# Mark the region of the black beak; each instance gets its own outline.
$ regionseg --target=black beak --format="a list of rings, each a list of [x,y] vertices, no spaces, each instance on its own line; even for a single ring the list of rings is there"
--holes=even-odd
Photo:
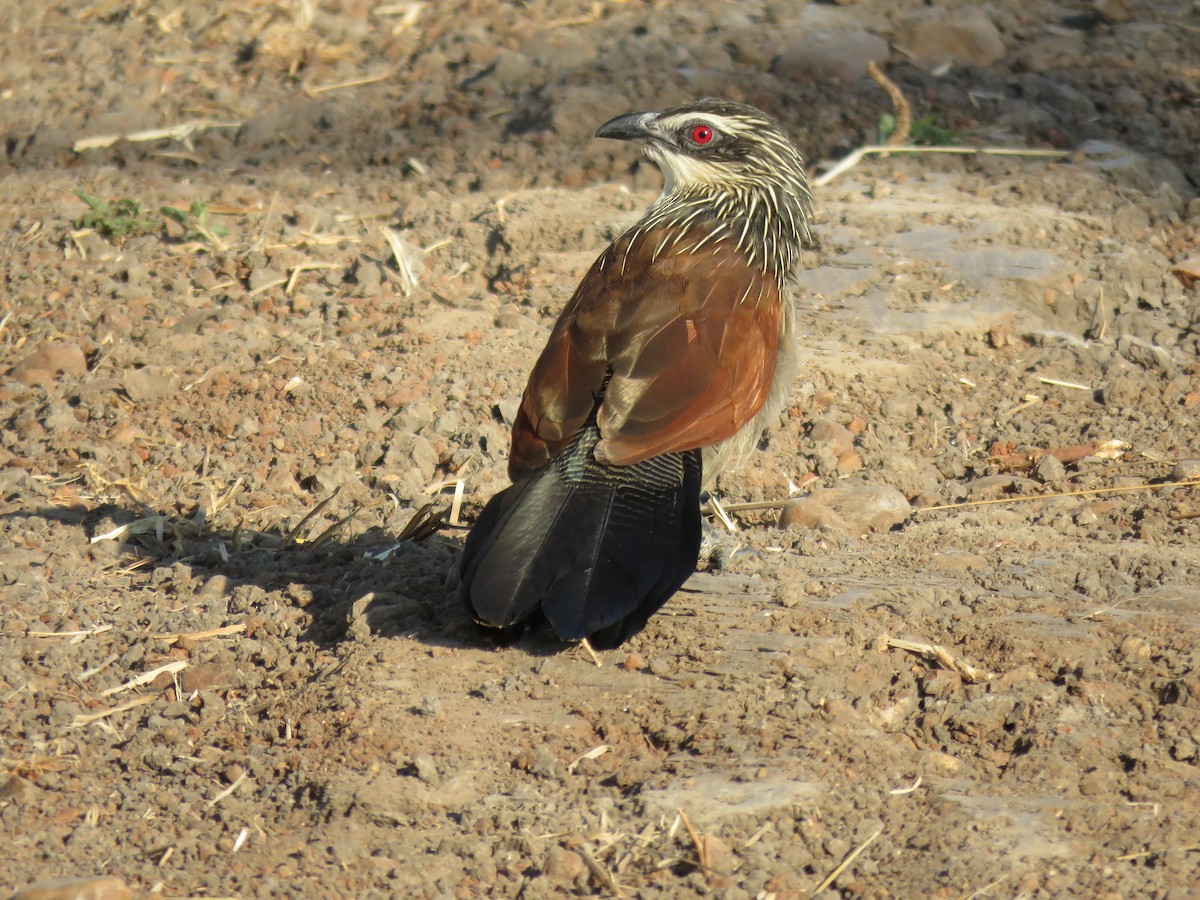
[[[647,140],[656,136],[650,127],[655,118],[656,113],[648,112],[635,112],[616,117],[602,125],[596,132],[596,137],[624,140]]]

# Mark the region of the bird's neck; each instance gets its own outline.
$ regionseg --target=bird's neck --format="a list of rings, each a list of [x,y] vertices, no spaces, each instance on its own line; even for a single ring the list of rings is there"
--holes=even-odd
[[[802,250],[813,243],[808,223],[812,210],[809,200],[777,185],[759,183],[715,189],[710,185],[692,185],[669,184],[649,209],[641,224],[645,226],[662,225],[684,227],[702,226],[710,222],[714,232],[714,241],[732,240],[745,255],[749,264],[762,269],[782,286],[795,271]]]

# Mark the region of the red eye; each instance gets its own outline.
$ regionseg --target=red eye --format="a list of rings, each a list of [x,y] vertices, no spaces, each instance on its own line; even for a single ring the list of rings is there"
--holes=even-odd
[[[696,144],[703,145],[711,142],[714,135],[713,129],[706,125],[701,124],[696,126],[692,129],[691,136],[692,141]]]

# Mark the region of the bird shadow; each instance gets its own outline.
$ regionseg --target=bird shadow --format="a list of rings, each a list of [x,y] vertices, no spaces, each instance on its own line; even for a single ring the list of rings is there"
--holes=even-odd
[[[148,508],[106,503],[93,509],[53,507],[5,512],[0,517],[35,519],[71,526],[86,537],[91,561],[103,571],[119,573],[165,594],[173,609],[186,609],[196,621],[229,623],[232,619],[268,618],[290,613],[303,623],[298,640],[328,647],[372,636],[409,638],[430,646],[490,648],[512,643],[513,635],[487,633],[474,622],[457,595],[461,540],[444,523],[444,511],[428,505],[396,532],[375,526],[348,537],[339,537],[332,528],[310,540],[277,526],[260,532],[218,527],[199,519]],[[555,652],[548,643],[533,636],[525,641],[533,652]]]

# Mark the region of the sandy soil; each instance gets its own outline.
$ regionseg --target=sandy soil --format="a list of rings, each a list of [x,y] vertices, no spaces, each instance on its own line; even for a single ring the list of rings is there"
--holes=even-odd
[[[1186,897],[1200,893],[1200,494],[1163,485],[1200,476],[1200,301],[1172,271],[1200,245],[1200,70],[1194,0],[994,0],[980,13],[960,13],[975,30],[980,58],[938,68],[935,51],[962,42],[923,31],[918,2],[655,2],[419,3],[103,0],[91,4],[0,2],[0,53],[0,663],[0,889],[57,878],[92,879],[89,896],[560,896],[788,898],[826,891],[864,897]],[[418,509],[447,507],[461,478],[465,524],[504,481],[507,427],[527,371],[557,311],[594,255],[655,196],[659,176],[628,147],[590,137],[608,116],[714,93],[755,103],[779,117],[818,167],[874,140],[888,99],[870,79],[830,74],[866,43],[860,31],[892,43],[890,73],[915,107],[968,145],[1068,150],[1064,157],[920,156],[867,160],[820,190],[822,248],[796,288],[802,364],[787,411],[759,454],[720,485],[724,502],[786,501],[795,488],[848,488],[833,514],[795,503],[783,529],[777,508],[736,513],[744,554],[725,572],[700,572],[637,639],[598,661],[535,634],[508,648],[481,638],[454,599],[463,526],[421,531]],[[76,193],[142,204],[126,236],[108,235]],[[76,141],[199,122],[194,133],[75,148]],[[886,488],[906,502],[900,525],[863,527]],[[400,268],[383,229],[395,233],[413,277]],[[940,659],[902,642],[941,646]]]

